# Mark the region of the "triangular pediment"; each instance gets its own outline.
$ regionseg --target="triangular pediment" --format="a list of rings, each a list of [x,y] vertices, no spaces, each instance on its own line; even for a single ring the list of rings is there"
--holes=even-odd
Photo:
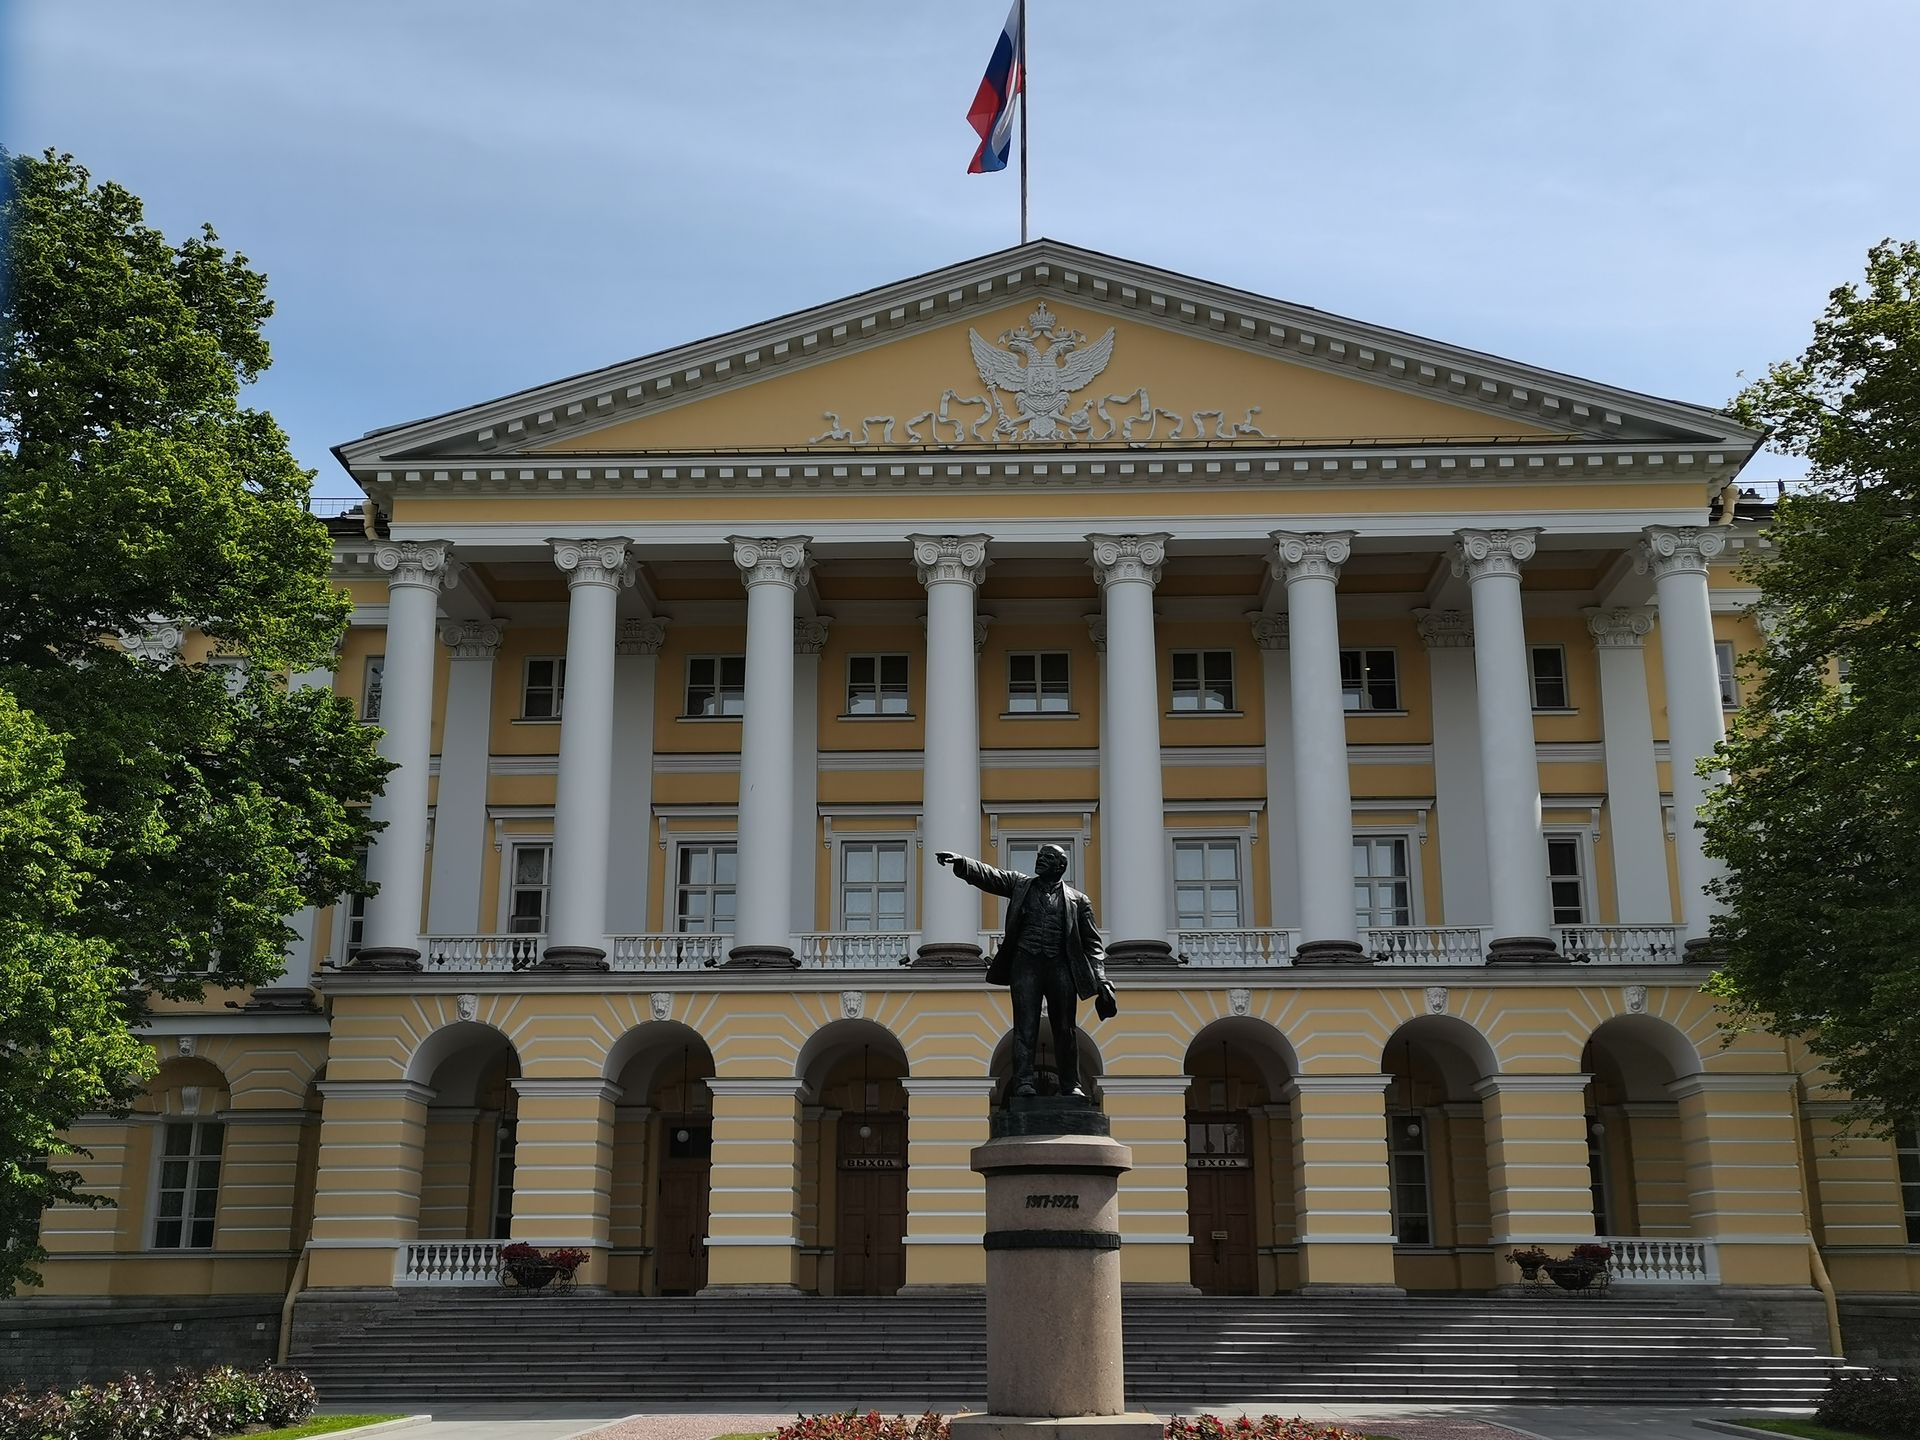
[[[1042,450],[1131,445],[1316,445],[1396,448],[1425,443],[1687,443],[1750,450],[1759,438],[1717,411],[1628,392],[1042,240],[780,319],[437,417],[374,432],[335,451],[353,471],[446,457],[811,453],[991,448]]]

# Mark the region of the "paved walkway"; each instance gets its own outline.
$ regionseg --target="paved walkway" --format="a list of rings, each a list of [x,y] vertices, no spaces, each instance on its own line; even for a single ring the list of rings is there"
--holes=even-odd
[[[1705,1440],[1710,1433],[1693,1425],[1696,1418],[1728,1419],[1739,1413],[1807,1414],[1806,1410],[1738,1411],[1706,1406],[1696,1408],[1563,1406],[1539,1407],[1294,1405],[1277,1407],[1280,1413],[1394,1435],[1400,1440],[1643,1440]],[[792,1416],[762,1412],[617,1414],[606,1404],[573,1406],[530,1403],[435,1407],[432,1422],[396,1431],[393,1440],[571,1440],[598,1431],[593,1440],[714,1440],[719,1435],[770,1431]],[[1227,1402],[1176,1407],[1179,1413],[1262,1414],[1276,1406],[1242,1407]]]

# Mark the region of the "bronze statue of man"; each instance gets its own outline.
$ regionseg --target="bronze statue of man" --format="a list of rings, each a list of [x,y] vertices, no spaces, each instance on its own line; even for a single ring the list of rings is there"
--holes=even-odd
[[[1048,844],[1039,848],[1035,874],[999,869],[949,851],[936,851],[936,861],[976,888],[1008,898],[1004,936],[987,973],[988,982],[1010,987],[1014,1022],[1012,1097],[1036,1096],[1034,1061],[1043,1000],[1054,1040],[1061,1096],[1087,1098],[1078,1075],[1076,1011],[1078,1000],[1093,998],[1102,1019],[1117,1014],[1116,992],[1104,969],[1104,945],[1096,929],[1089,897],[1064,883],[1068,855],[1060,847]]]

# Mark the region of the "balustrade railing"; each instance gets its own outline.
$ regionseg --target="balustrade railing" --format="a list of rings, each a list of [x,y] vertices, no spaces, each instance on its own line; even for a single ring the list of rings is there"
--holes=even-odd
[[[467,973],[509,972],[530,968],[539,963],[547,938],[539,933],[466,936],[427,936],[423,941],[423,957],[428,968]]]
[[[1600,1236],[1599,1242],[1613,1247],[1613,1254],[1608,1266],[1613,1283],[1673,1285],[1707,1285],[1720,1283],[1717,1252],[1713,1241],[1693,1239]]]
[[[1298,932],[1284,929],[1224,929],[1220,930],[1184,930],[1177,932],[1175,950],[1179,962],[1199,967],[1282,967],[1292,964],[1292,953],[1298,939]]]
[[[500,1254],[507,1242],[502,1240],[464,1240],[453,1241],[409,1242],[399,1247],[396,1255],[395,1286],[479,1286],[499,1284]]]
[[[1637,926],[1559,926],[1556,932],[1562,954],[1570,960],[1596,964],[1669,964],[1682,962],[1684,958],[1683,927],[1668,925],[1641,925]]]
[[[1365,953],[1377,964],[1420,966],[1479,966],[1485,963],[1487,932],[1481,927],[1395,927],[1369,929],[1361,932],[1360,942]]]
[[[803,968],[879,969],[894,968],[910,963],[917,949],[917,937],[912,932],[815,932],[795,935],[794,943]]]
[[[608,957],[610,968],[615,971],[666,971],[711,968],[725,962],[733,941],[731,935],[703,933],[667,933],[611,936],[608,941]]]

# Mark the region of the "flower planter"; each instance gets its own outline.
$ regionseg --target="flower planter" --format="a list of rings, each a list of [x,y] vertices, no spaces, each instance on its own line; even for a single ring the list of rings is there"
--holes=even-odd
[[[1564,1290],[1573,1291],[1590,1288],[1599,1271],[1593,1267],[1578,1263],[1560,1262],[1548,1264],[1545,1269],[1555,1285]]]
[[[510,1265],[503,1270],[503,1283],[510,1283],[511,1287],[528,1290],[540,1290],[552,1284],[561,1273],[556,1266],[542,1262],[524,1262]]]

